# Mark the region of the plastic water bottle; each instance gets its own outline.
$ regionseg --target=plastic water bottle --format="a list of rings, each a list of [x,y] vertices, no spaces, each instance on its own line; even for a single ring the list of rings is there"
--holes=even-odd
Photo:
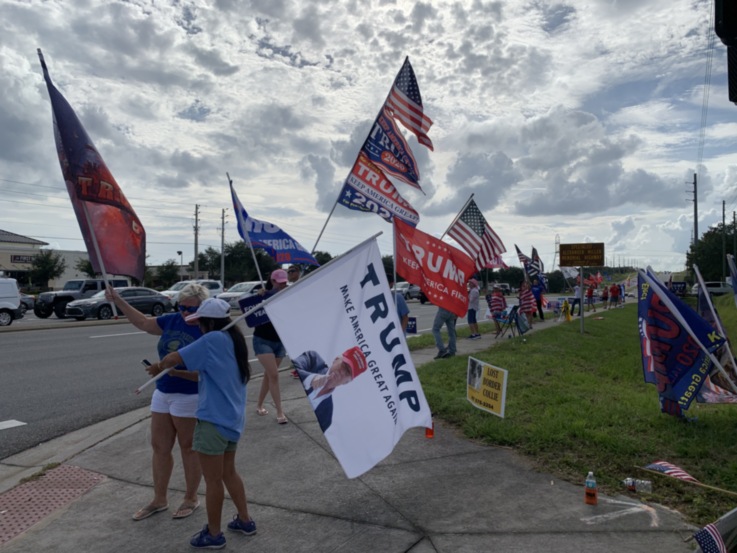
[[[597,505],[598,501],[598,496],[597,485],[596,480],[592,471],[589,471],[585,481],[585,503],[589,505]]]

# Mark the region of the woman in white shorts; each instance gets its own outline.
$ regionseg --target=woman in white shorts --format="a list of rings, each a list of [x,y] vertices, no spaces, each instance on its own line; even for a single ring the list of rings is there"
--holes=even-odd
[[[172,518],[187,518],[199,507],[197,492],[201,478],[201,471],[197,454],[191,449],[196,421],[195,415],[198,403],[198,393],[197,372],[188,379],[166,375],[156,381],[156,389],[153,393],[151,407],[151,443],[153,451],[152,464],[154,495],[152,500],[133,515],[133,520],[140,521],[168,508],[168,486],[172,472],[174,461],[172,452],[175,442],[179,444],[184,472],[186,491],[182,502]],[[150,318],[131,306],[113,289],[108,287],[105,298],[113,302],[136,328],[153,335],[160,336],[157,348],[160,359],[169,353],[176,351],[200,338],[202,334],[197,321],[186,322],[185,317],[196,312],[198,307],[209,295],[208,289],[193,282],[181,290],[178,300],[178,312],[165,314],[156,318]]]

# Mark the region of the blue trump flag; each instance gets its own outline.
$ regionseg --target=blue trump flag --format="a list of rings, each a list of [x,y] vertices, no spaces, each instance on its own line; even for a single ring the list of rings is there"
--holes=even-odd
[[[241,237],[253,248],[261,248],[279,264],[305,264],[319,266],[318,262],[306,249],[279,227],[270,223],[249,217],[239,200],[231,182],[230,186],[234,208],[236,214],[238,231]]]
[[[725,343],[725,338],[691,308],[674,295],[658,278],[641,270],[638,273],[638,324],[640,332],[644,378],[646,382],[655,384],[662,399],[673,401],[680,409],[688,409],[715,364],[714,352]]]

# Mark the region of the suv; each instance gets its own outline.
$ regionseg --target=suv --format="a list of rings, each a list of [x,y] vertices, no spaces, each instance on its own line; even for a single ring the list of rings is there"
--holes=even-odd
[[[21,307],[21,302],[20,293],[17,286],[17,280],[10,278],[0,278],[0,326],[7,326],[11,324],[14,319],[18,319],[23,317],[23,313]]]
[[[192,280],[186,280],[177,282],[168,289],[161,292],[163,294],[168,297],[175,309],[178,307],[178,299],[180,291],[189,284],[198,283],[207,289],[209,293],[209,297],[215,297],[224,292],[220,281],[205,279],[196,279]]]
[[[63,290],[40,293],[34,306],[34,314],[40,318],[48,318],[53,311],[58,318],[62,319],[66,317],[65,311],[67,303],[80,299],[88,298],[100,291],[105,289],[105,280],[101,279],[76,279],[65,282]],[[108,280],[114,288],[130,286],[128,279],[122,278],[113,278]]]

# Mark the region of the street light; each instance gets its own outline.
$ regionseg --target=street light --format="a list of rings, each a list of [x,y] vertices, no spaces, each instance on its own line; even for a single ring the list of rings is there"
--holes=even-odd
[[[177,253],[180,257],[180,281],[184,280],[183,279],[183,251],[177,251]]]

